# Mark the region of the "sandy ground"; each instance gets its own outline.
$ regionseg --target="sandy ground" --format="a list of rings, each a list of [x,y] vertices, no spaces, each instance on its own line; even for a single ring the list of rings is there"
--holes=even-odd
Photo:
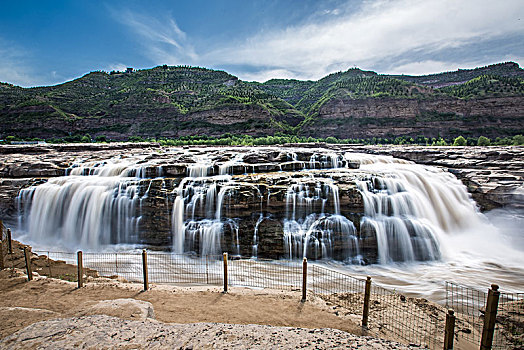
[[[444,308],[424,299],[410,298],[399,299],[397,295],[371,295],[369,329],[360,328],[363,297],[361,293],[318,295],[308,294],[307,302],[301,302],[301,292],[266,289],[230,288],[226,295],[220,287],[180,287],[152,284],[149,291],[143,291],[143,285],[130,283],[115,279],[97,277],[97,271],[90,270],[84,288],[77,289],[76,266],[33,255],[34,279],[28,283],[21,246],[17,243],[15,254],[9,256],[8,269],[0,272],[0,348],[31,348],[45,346],[38,341],[45,339],[60,348],[71,347],[86,336],[95,336],[112,345],[107,347],[137,348],[153,346],[191,348],[226,348],[235,339],[238,348],[269,348],[286,347],[325,348],[342,347],[369,349],[388,349],[403,348],[393,340],[408,344],[429,344],[433,348],[442,348],[445,313]],[[473,349],[479,347],[463,337],[463,333],[475,333],[478,340],[478,328],[457,319],[455,344],[457,349]],[[156,342],[150,339],[168,339],[167,334],[180,338],[180,334],[186,335],[183,342]],[[67,329],[67,343],[55,343],[64,340],[61,330],[54,335],[48,331],[54,327]],[[125,340],[130,333],[134,339],[140,338],[140,347],[129,347]],[[99,333],[105,324],[111,324],[115,333]],[[409,328],[418,336],[405,338],[399,337]],[[101,314],[118,318],[105,320],[89,318]],[[101,348],[103,343],[82,343],[84,347]],[[152,325],[152,321],[177,325],[172,327]],[[273,327],[292,327],[297,331],[290,333],[286,330]],[[61,280],[41,275],[51,272]],[[385,341],[362,336],[367,335],[392,340]],[[127,323],[123,320],[141,321],[141,324]],[[92,326],[80,331],[79,324]],[[511,331],[515,333],[515,322],[511,322]],[[500,316],[512,316],[509,310]],[[238,325],[253,325],[246,328]],[[62,318],[58,323],[50,322]],[[514,310],[522,310],[519,305]]]
[[[232,288],[226,295],[217,288],[155,286],[144,293],[140,284],[123,283],[105,278],[91,278],[85,287],[78,289],[76,283],[35,275],[35,280],[28,282],[21,269],[0,271],[0,348],[30,348],[44,346],[65,348],[79,345],[86,335],[98,332],[95,339],[107,337],[111,347],[130,346],[135,343],[124,343],[126,338],[121,332],[133,333],[133,339],[143,337],[140,347],[148,347],[155,334],[164,334],[161,338],[180,338],[178,333],[187,335],[183,343],[169,342],[156,344],[162,347],[186,344],[188,348],[225,348],[236,344],[240,348],[274,348],[282,347],[329,348],[342,346],[369,349],[403,349],[408,348],[395,343],[367,337],[358,337],[362,332],[361,328],[347,316],[340,317],[340,310],[329,305],[322,299],[312,296],[304,303],[300,301],[301,293],[270,290],[254,290],[242,288]],[[124,305],[128,299],[142,301],[148,311],[143,312],[131,303]],[[90,319],[96,313],[119,317],[116,319]],[[295,331],[291,340],[288,328],[275,328],[267,326],[277,326],[292,327]],[[131,323],[122,320],[136,320],[143,323],[129,328]],[[165,323],[176,323],[175,328],[164,328]],[[80,324],[88,324],[94,326],[79,330]],[[100,344],[86,343],[83,345],[99,348]],[[110,323],[116,333],[107,333]],[[53,333],[54,328],[71,331]],[[109,338],[121,339],[112,344]],[[67,318],[58,324],[56,318]],[[69,340],[64,340],[64,334],[69,334]],[[215,324],[204,327],[209,321]],[[253,325],[265,325],[259,329]],[[188,324],[185,329],[179,324]],[[243,328],[237,325],[252,325]],[[172,336],[166,337],[165,331]]]

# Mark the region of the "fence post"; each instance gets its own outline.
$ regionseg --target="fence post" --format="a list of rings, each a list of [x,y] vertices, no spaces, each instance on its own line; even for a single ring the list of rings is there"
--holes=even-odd
[[[366,327],[368,326],[369,308],[370,303],[371,285],[371,277],[367,276],[365,287],[364,301],[363,312],[362,323],[362,327]]]
[[[78,251],[77,254],[77,258],[78,276],[78,288],[82,288],[83,286],[83,255],[82,251]]]
[[[147,291],[148,289],[148,274],[147,257],[147,253],[145,249],[143,249],[142,253],[143,277],[144,287],[144,291]]]
[[[209,278],[208,263],[208,255],[206,255],[206,284],[209,284]]]
[[[306,301],[307,283],[307,258],[305,257],[303,258],[302,275],[302,297],[301,301],[304,302]]]
[[[492,348],[492,344],[493,340],[498,304],[500,293],[498,290],[499,286],[493,283],[488,291],[488,295],[486,304],[484,322],[481,340],[481,350],[488,350]]]
[[[228,289],[228,253],[223,253],[223,257],[224,279],[224,293],[227,293]]]
[[[26,265],[27,274],[28,278],[28,281],[30,281],[33,279],[32,272],[31,264],[30,253],[28,253],[28,251],[27,247],[24,247],[24,254]]]
[[[2,229],[0,227],[0,270],[3,270],[5,266],[4,265],[4,255],[3,248],[4,242]]]
[[[446,317],[445,332],[444,343],[444,350],[452,350],[453,348],[454,336],[455,320],[454,311],[455,310],[449,309],[447,314]]]
[[[8,253],[11,254],[12,254],[12,236],[11,229],[7,229],[7,233],[8,247]]]

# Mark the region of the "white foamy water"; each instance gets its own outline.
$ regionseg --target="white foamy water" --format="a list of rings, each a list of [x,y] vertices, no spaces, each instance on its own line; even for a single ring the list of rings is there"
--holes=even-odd
[[[439,169],[389,157],[350,153],[344,155],[328,152],[324,154],[313,152],[308,161],[298,162],[296,153],[286,150],[288,159],[297,162],[297,170],[303,170],[289,182],[285,198],[286,212],[282,214],[283,242],[287,257],[322,259],[326,264],[355,275],[370,275],[378,282],[401,291],[442,301],[445,280],[486,288],[492,283],[498,283],[503,290],[524,291],[524,212],[510,209],[498,209],[483,215],[478,211],[465,186],[452,174]],[[130,160],[113,159],[95,162],[78,161],[68,172],[68,176],[50,179],[47,183],[21,190],[19,197],[21,215],[19,237],[38,248],[44,245],[68,250],[81,248],[93,251],[134,249],[140,234],[141,204],[149,191],[139,191],[141,178],[161,176],[163,167],[145,162],[144,157],[138,156]],[[239,183],[232,174],[235,166],[247,173],[254,171],[253,165],[243,163],[243,157],[250,152],[236,155],[219,163],[213,163],[212,157],[199,154],[188,167],[186,176],[167,200],[170,212],[172,251],[177,253],[194,252],[204,255],[221,254],[225,231],[231,234],[230,254],[240,254],[239,222],[228,214],[227,205]],[[303,169],[341,168],[341,172],[355,176],[357,186],[363,197],[364,215],[359,222],[353,222],[343,215],[337,182],[326,174]],[[264,217],[262,211],[253,213],[258,220],[249,234],[252,254],[255,258],[260,250],[258,228]],[[367,236],[376,239],[376,256],[366,260],[362,246]],[[359,161],[361,169],[344,169],[348,161]],[[263,200],[257,187],[242,182],[242,186],[253,186],[254,200]],[[379,263],[366,266],[358,265],[367,261]],[[344,262],[329,262],[333,257]],[[360,226],[360,238],[356,226]]]

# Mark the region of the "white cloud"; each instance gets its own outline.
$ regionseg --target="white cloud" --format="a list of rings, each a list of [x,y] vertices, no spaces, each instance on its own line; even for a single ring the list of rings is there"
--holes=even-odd
[[[331,10],[338,16],[322,16],[316,21],[269,32],[265,31],[257,35],[223,44],[219,49],[205,49],[198,53],[188,42],[187,35],[170,19],[166,24],[153,19],[127,12],[120,18],[146,41],[150,54],[156,64],[167,63],[193,64],[214,67],[230,66],[235,67],[232,72],[247,80],[263,80],[274,74],[281,77],[305,79],[317,79],[329,73],[355,66],[366,68],[387,67],[398,73],[401,68],[409,70],[403,73],[420,74],[463,67],[464,63],[477,61],[475,57],[470,57],[462,51],[456,63],[452,57],[448,60],[428,59],[427,57],[452,50],[459,51],[464,47],[500,38],[524,36],[524,13],[524,7],[521,0],[506,0],[495,3],[490,0],[371,0],[362,3],[357,12],[353,12],[349,5]],[[521,56],[521,52],[501,52],[501,56],[511,54]],[[399,63],[395,66],[390,63],[398,59]]]
[[[131,29],[132,31],[140,36],[140,41],[145,47],[148,53],[155,63],[185,64],[189,61],[195,61],[198,57],[192,46],[188,41],[185,33],[179,28],[174,19],[167,17],[162,22],[160,19],[134,13],[128,10],[119,10],[109,9],[117,20]]]

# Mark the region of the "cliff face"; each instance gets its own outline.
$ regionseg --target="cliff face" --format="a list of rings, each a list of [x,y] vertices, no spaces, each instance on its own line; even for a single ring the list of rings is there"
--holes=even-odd
[[[282,130],[274,124],[268,111],[256,106],[244,105],[234,106],[186,114],[180,114],[176,108],[152,108],[134,113],[127,113],[115,107],[111,114],[103,116],[90,116],[80,117],[76,116],[65,118],[59,115],[55,115],[55,110],[50,106],[44,105],[10,109],[3,117],[1,130],[4,135],[16,135],[23,138],[31,138],[36,137],[46,139],[77,134],[89,134],[94,137],[100,135],[104,135],[111,139],[118,140],[124,140],[131,136],[176,138],[184,136],[197,135],[219,136],[228,133],[255,135],[270,135]],[[298,123],[291,117],[286,119],[294,124]]]
[[[338,99],[330,101],[320,108],[318,116],[310,121],[301,131],[306,135],[324,137],[333,136],[341,138],[369,138],[378,137],[385,138],[399,136],[418,136],[435,137],[439,135],[443,137],[470,136],[481,136],[494,137],[510,135],[521,132],[524,128],[524,97],[506,97],[465,100],[453,98],[443,98],[427,100],[413,99],[374,98],[358,99]]]

